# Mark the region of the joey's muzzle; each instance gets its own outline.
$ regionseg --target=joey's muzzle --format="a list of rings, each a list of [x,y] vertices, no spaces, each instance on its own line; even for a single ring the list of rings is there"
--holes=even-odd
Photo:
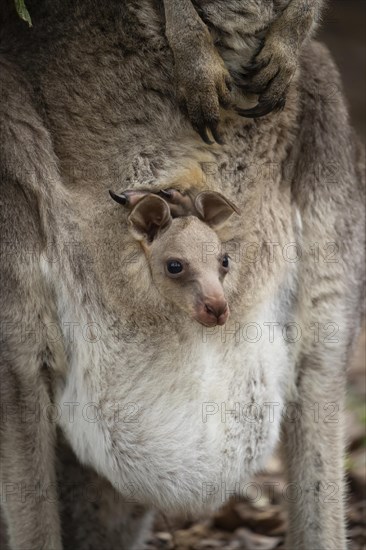
[[[229,316],[229,307],[226,300],[224,296],[223,297],[207,299],[199,303],[196,309],[195,320],[205,326],[212,327],[217,325],[221,326],[225,324]]]

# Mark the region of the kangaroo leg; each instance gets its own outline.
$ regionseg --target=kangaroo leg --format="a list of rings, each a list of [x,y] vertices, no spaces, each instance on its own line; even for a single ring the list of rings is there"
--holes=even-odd
[[[1,436],[1,463],[2,504],[7,524],[11,549],[43,550],[57,550],[62,549],[57,501],[57,487],[54,466],[54,428],[45,416],[50,402],[46,383],[40,360],[41,352],[39,348],[18,347],[19,356],[15,358],[16,352],[7,346],[1,361],[1,399],[2,403]],[[13,323],[33,331],[35,318],[29,315],[29,309],[36,304],[29,302],[24,310],[22,318],[13,316],[8,326]],[[22,309],[22,303],[13,301],[11,307]],[[34,309],[35,316],[40,310]],[[15,345],[14,332],[12,336]]]
[[[344,392],[344,367],[336,369],[331,357],[325,359],[322,353],[315,353],[302,359],[298,377],[298,399],[294,401],[297,418],[287,418],[284,423],[284,449],[287,467],[290,528],[286,548],[304,550],[340,550],[345,549],[344,499],[343,464],[344,460],[342,415]]]

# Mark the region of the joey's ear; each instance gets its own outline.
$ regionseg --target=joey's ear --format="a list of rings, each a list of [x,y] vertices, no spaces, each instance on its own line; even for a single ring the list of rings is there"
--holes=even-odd
[[[155,239],[159,232],[167,228],[171,224],[172,220],[169,207],[165,200],[156,195],[151,194],[141,199],[134,208],[128,218],[130,232],[137,240],[151,242]]]
[[[218,192],[205,191],[198,194],[195,199],[195,207],[202,220],[213,228],[220,228],[234,212],[238,214],[240,213],[239,209],[230,201]]]

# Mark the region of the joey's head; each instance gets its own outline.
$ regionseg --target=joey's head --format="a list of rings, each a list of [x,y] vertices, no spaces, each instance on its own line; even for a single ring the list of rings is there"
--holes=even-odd
[[[235,206],[218,193],[210,192],[201,192],[194,200],[196,215],[172,218],[170,206],[164,199],[154,194],[150,194],[141,199],[133,209],[128,218],[131,233],[140,243],[148,260],[153,281],[163,298],[169,301],[190,315],[193,319],[206,326],[224,325],[229,316],[229,307],[225,295],[223,283],[230,271],[230,259],[223,250],[216,230],[223,225],[236,210]]]

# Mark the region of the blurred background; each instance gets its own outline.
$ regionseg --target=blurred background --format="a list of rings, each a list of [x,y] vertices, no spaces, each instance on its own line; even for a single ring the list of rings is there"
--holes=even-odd
[[[213,516],[195,521],[172,520],[160,516],[157,520],[155,533],[146,547],[149,550],[208,550],[212,549],[233,550],[268,550],[284,548],[283,544],[287,523],[283,494],[285,484],[281,462],[278,457],[274,457],[270,462],[265,473],[257,477],[256,481],[260,487],[275,487],[274,491],[263,492],[260,499],[249,496],[249,500],[231,502]],[[366,142],[366,0],[328,0],[328,6],[324,13],[321,27],[318,32],[318,39],[326,43],[331,51],[341,73],[346,97],[348,101],[352,123],[364,143]],[[365,350],[366,346],[366,332],[364,327],[361,333],[358,345],[349,366],[346,423],[346,430],[348,441],[347,456],[345,462],[348,491],[347,514],[348,522],[349,550],[366,550],[366,544],[366,374]]]

